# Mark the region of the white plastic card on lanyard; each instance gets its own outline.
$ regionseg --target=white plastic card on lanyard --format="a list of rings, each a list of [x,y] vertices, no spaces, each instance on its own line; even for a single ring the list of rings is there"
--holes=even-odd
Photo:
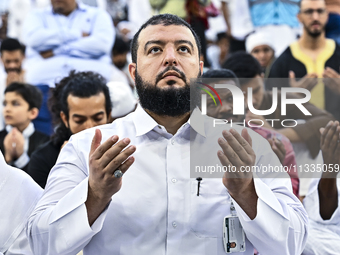
[[[237,215],[236,210],[234,206],[232,201],[231,200],[230,212],[231,210],[231,215],[224,217],[223,224],[223,238],[224,248],[226,253],[240,252],[244,252],[246,250],[245,241],[245,236],[243,228]]]

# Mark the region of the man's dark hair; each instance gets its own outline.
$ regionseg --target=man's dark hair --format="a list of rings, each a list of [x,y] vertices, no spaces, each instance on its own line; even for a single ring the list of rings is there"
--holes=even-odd
[[[23,83],[16,82],[12,82],[5,90],[5,94],[9,92],[14,92],[19,95],[27,102],[29,106],[29,110],[33,109],[34,108],[40,109],[42,102],[42,94],[40,90],[36,87],[32,85]]]
[[[122,39],[118,36],[117,36],[115,40],[114,47],[113,45],[112,51],[112,55],[116,55],[121,54],[128,53],[130,49],[129,46],[129,44]]]
[[[192,33],[195,39],[198,49],[199,57],[201,53],[201,44],[199,38],[195,32],[187,22],[175,15],[169,14],[159,14],[161,15],[156,15],[150,18],[147,22],[143,24],[136,34],[134,36],[132,40],[131,45],[132,62],[135,63],[137,62],[137,51],[139,46],[138,44],[138,40],[140,32],[150,25],[159,25],[168,26],[172,25],[183,26],[187,27]]]
[[[231,79],[237,79],[237,77],[233,71],[226,69],[222,69],[222,68],[220,69],[211,69],[203,73],[204,74],[200,77],[203,78],[212,78]]]
[[[2,41],[0,48],[0,53],[3,54],[3,51],[8,51],[12,52],[13,51],[19,50],[23,53],[21,54],[25,54],[24,46],[20,44],[20,42],[16,39],[11,38],[7,38]]]
[[[262,75],[262,69],[260,63],[251,55],[245,52],[241,51],[240,51],[231,55],[222,66],[223,68],[228,69],[234,72],[237,77],[238,77],[241,85],[245,84],[246,83],[251,79],[258,75]]]
[[[61,146],[64,141],[68,140],[71,135],[71,131],[65,126],[60,116],[60,112],[63,112],[69,120],[69,111],[68,104],[67,100],[69,95],[76,97],[83,98],[88,98],[97,95],[102,92],[105,97],[105,108],[107,117],[109,117],[112,107],[109,90],[106,84],[106,80],[99,74],[92,72],[77,72],[73,70],[69,75],[61,80],[52,91],[52,93],[48,103],[53,118],[53,122],[56,127],[55,133],[52,137],[53,143],[57,146]]]

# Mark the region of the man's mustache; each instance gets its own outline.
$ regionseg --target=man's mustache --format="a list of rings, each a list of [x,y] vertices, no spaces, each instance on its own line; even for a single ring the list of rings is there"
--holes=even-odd
[[[167,67],[161,72],[156,76],[156,84],[162,79],[166,72],[171,71],[176,71],[179,75],[180,77],[179,78],[183,80],[185,83],[186,81],[186,75],[181,71],[177,68],[173,66],[169,66]]]
[[[21,69],[19,68],[6,68],[5,71],[6,73],[13,72],[20,73],[21,71]]]
[[[319,26],[323,25],[319,22],[318,21],[314,21],[311,25],[313,26],[314,25],[321,25]]]

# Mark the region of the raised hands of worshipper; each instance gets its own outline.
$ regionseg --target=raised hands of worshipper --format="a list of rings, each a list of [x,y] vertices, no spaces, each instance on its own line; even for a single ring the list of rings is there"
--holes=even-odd
[[[318,81],[318,79],[317,74],[313,73],[309,74],[307,74],[298,81],[296,81],[295,74],[293,71],[289,71],[289,82],[291,87],[295,87],[302,88],[306,89],[310,91],[317,85]]]
[[[24,150],[24,138],[20,131],[17,130],[17,128],[13,128],[6,136],[4,140],[5,155],[5,159],[7,163],[8,163],[17,159],[23,154]]]
[[[270,144],[272,149],[279,159],[281,163],[282,165],[285,159],[286,153],[286,151],[284,145],[281,140],[280,140],[275,137],[267,139]]]
[[[7,73],[6,84],[7,86],[14,82],[24,82],[24,78],[22,74],[15,71],[10,71]]]
[[[235,129],[230,129],[229,131],[225,130],[222,133],[223,138],[219,138],[218,142],[222,150],[218,151],[217,155],[218,155],[220,161],[223,166],[236,166],[236,172],[228,171],[225,172],[222,180],[224,185],[228,190],[230,194],[244,210],[251,219],[255,218],[257,212],[256,208],[257,202],[257,197],[253,179],[253,175],[251,171],[242,171],[241,167],[251,167],[255,165],[256,154],[252,148],[252,139],[248,133],[247,129],[243,129],[240,135]]]
[[[125,138],[119,141],[119,137],[115,135],[111,137],[101,144],[102,137],[100,129],[96,129],[92,142],[89,157],[89,178],[88,197],[85,204],[87,208],[89,223],[91,225],[105,208],[111,199],[112,196],[119,191],[122,185],[122,176],[134,162],[134,157],[130,156],[136,151],[136,147],[133,145],[128,146],[130,142],[130,138]]]
[[[336,71],[333,69],[329,67],[326,67],[323,74],[323,82],[325,86],[326,86],[335,93],[340,94],[340,74]]]
[[[336,177],[339,171],[340,163],[340,142],[339,144],[340,136],[339,138],[340,130],[339,121],[330,121],[325,128],[320,129],[321,136],[320,145],[323,157],[324,163],[327,167],[327,171],[323,172],[322,177],[332,178]]]
[[[319,205],[320,212],[320,216],[325,220],[330,219],[338,206],[338,198],[337,179],[336,177],[339,171],[340,161],[340,145],[339,141],[340,127],[338,121],[330,121],[325,128],[320,128],[321,138],[320,144],[324,162],[322,175],[318,185]]]

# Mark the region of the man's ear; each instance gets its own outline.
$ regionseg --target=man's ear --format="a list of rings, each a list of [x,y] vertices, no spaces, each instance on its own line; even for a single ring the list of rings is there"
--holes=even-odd
[[[135,82],[136,70],[136,63],[130,63],[129,66],[129,72],[131,77]]]
[[[64,112],[62,110],[60,113],[60,116],[64,124],[67,128],[69,128],[67,118]]]
[[[37,118],[39,113],[39,109],[35,107],[30,110],[29,111],[29,118],[31,121]]]
[[[204,64],[203,60],[202,62],[201,60],[199,64],[200,66],[201,74],[203,74]]]
[[[299,11],[299,12],[296,16],[299,21],[300,24],[302,24],[301,17],[301,11]]]

